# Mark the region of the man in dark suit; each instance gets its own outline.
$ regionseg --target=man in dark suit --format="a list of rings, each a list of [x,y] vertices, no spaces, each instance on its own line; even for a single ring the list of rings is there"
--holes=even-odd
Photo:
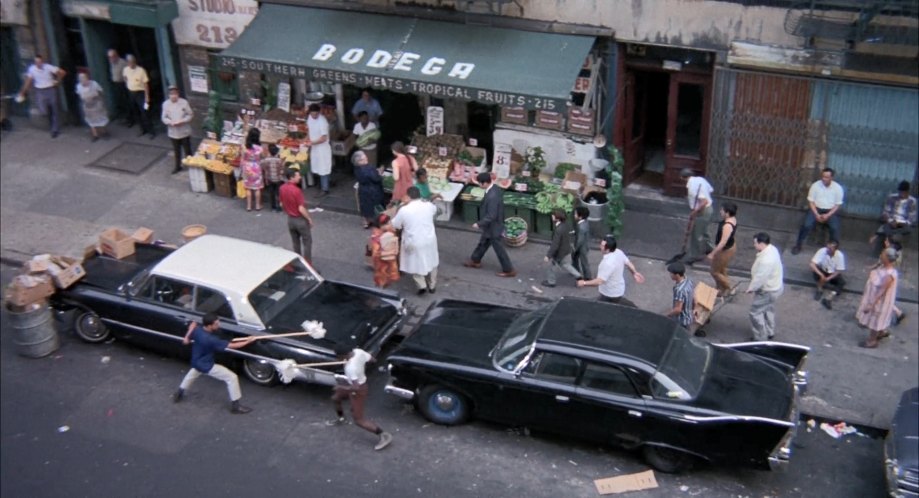
[[[592,271],[588,259],[588,255],[590,243],[589,223],[587,219],[589,215],[588,207],[580,206],[575,209],[574,220],[575,218],[575,229],[573,233],[575,242],[572,254],[572,265],[581,272],[584,280],[592,280]]]
[[[550,287],[556,287],[556,268],[560,267],[579,280],[584,279],[580,273],[566,258],[572,253],[571,238],[571,227],[567,220],[567,216],[564,211],[557,209],[551,213],[554,230],[550,247],[544,259],[549,264],[546,275],[546,279],[542,283],[543,286]]]
[[[516,277],[516,273],[504,247],[501,239],[504,228],[504,216],[503,191],[493,185],[491,174],[484,172],[478,174],[477,181],[486,190],[480,210],[480,220],[472,226],[481,230],[480,240],[468,261],[464,262],[464,266],[472,268],[480,268],[482,259],[489,247],[493,248],[503,270],[496,274],[501,277]]]

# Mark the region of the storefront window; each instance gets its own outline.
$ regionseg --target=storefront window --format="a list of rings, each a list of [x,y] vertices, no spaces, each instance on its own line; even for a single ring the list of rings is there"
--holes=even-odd
[[[217,91],[220,95],[222,100],[231,101],[239,101],[239,87],[238,70],[234,68],[230,69],[226,68],[220,68],[218,59],[214,57],[209,57],[208,78],[212,90]],[[209,51],[209,56],[215,54],[217,51]]]

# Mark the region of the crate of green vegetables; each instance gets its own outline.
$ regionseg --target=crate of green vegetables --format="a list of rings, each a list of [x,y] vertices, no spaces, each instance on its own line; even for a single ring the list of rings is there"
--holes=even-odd
[[[521,247],[527,242],[527,223],[522,218],[516,217],[510,217],[505,220],[505,227],[503,236],[505,244],[510,247]]]

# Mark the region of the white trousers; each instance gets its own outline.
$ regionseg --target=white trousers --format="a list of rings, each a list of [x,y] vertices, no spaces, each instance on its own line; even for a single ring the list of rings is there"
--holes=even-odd
[[[215,364],[206,375],[226,383],[229,396],[231,401],[235,401],[241,399],[241,393],[237,375],[227,368],[219,364]],[[191,368],[181,382],[180,388],[187,391],[198,377],[203,374],[194,368]]]

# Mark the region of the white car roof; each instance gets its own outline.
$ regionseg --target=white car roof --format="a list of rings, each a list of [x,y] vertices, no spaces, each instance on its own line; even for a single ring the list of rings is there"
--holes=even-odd
[[[152,269],[153,274],[205,286],[224,293],[227,297],[245,299],[250,292],[293,259],[300,259],[298,254],[279,247],[217,235],[204,235],[185,244],[170,254]]]

